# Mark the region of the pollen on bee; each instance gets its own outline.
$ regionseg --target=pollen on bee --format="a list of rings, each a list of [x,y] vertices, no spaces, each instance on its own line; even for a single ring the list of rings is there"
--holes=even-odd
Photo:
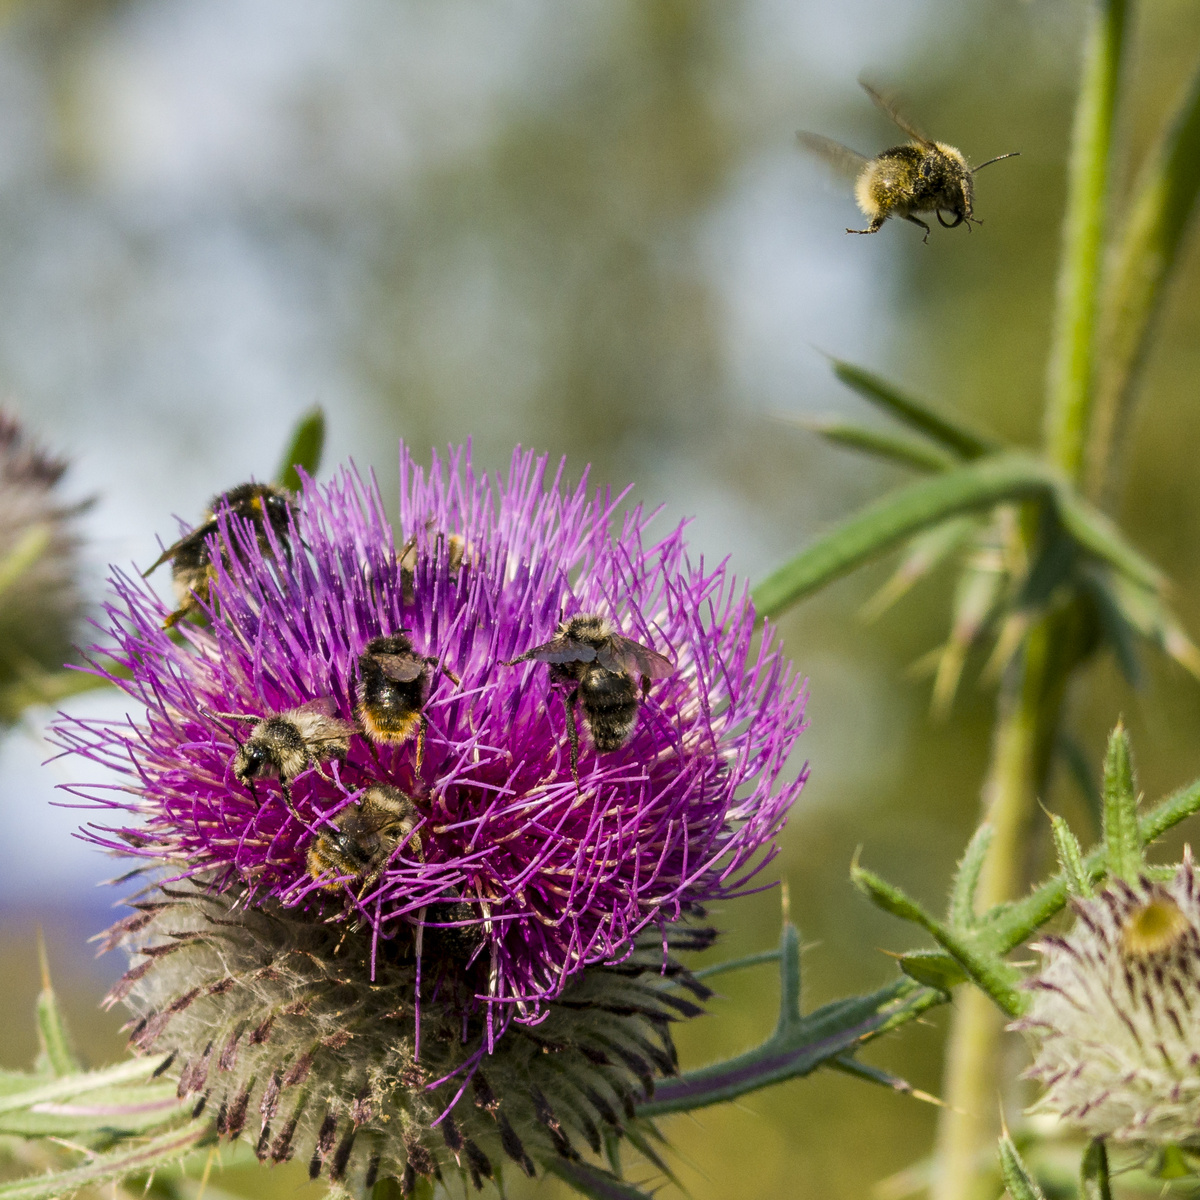
[[[410,713],[388,712],[383,720],[368,705],[360,704],[358,708],[358,716],[370,736],[378,742],[401,744],[406,741],[418,731],[420,724],[420,713],[416,709]]]
[[[855,196],[859,209],[869,218],[874,219],[880,214],[880,205],[875,194],[876,174],[875,163],[867,166],[859,176],[855,184]]]
[[[1168,896],[1162,894],[1133,910],[1123,923],[1121,930],[1121,946],[1124,953],[1133,958],[1146,958],[1172,949],[1189,929],[1189,921],[1176,902]]]

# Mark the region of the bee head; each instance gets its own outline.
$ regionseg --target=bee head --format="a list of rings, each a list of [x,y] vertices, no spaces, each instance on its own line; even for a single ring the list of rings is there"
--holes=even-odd
[[[271,757],[269,751],[261,744],[253,740],[241,746],[236,754],[234,764],[234,774],[240,780],[245,781],[256,776],[267,766],[271,764]]]

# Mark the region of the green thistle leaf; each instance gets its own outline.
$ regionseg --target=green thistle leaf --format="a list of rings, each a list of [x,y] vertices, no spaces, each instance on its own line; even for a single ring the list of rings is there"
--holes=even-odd
[[[838,359],[832,359],[835,376],[864,398],[951,451],[958,458],[970,460],[1000,449],[1001,443],[979,432],[957,418],[945,414],[926,402],[913,397],[872,372]]]
[[[1094,1139],[1088,1146],[1082,1158],[1080,1184],[1080,1200],[1112,1200],[1107,1153],[1103,1139]]]
[[[977,920],[974,908],[975,896],[994,830],[989,822],[984,822],[975,831],[959,864],[952,887],[948,917],[951,925],[959,929],[968,929],[975,925]]]
[[[1084,866],[1081,848],[1066,822],[1061,816],[1050,814],[1052,833],[1058,859],[1071,895],[1083,898],[1090,898],[1092,894],[1091,884]]]
[[[802,427],[840,446],[921,471],[941,471],[953,465],[956,460],[951,454],[928,442],[892,432],[880,430],[834,419],[819,419],[803,419],[798,422]]]
[[[999,503],[1038,499],[1055,503],[1062,525],[1081,548],[1144,585],[1158,588],[1161,574],[1133,548],[1105,516],[1082,501],[1053,470],[1035,458],[1020,453],[1004,453],[981,459],[918,481],[881,498],[844,521],[754,588],[753,598],[760,617],[774,617],[824,585],[890,549],[908,537],[964,513],[986,510]]]
[[[1107,855],[1107,868],[1110,876],[1128,881],[1136,880],[1144,868],[1143,844],[1138,830],[1137,803],[1129,739],[1122,722],[1118,722],[1110,737],[1105,761],[1103,790],[1104,800],[1103,834]]]
[[[1029,1173],[1009,1134],[1005,1132],[999,1140],[999,1155],[1002,1178],[1012,1200],[1046,1200],[1045,1195]]]
[[[322,409],[317,407],[302,416],[294,429],[291,440],[281,462],[276,477],[276,482],[291,491],[299,491],[301,484],[297,468],[302,468],[309,476],[314,476],[318,471],[323,452],[326,430],[325,416]]]

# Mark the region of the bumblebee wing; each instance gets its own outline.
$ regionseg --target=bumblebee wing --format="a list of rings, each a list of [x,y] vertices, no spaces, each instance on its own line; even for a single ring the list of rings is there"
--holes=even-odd
[[[422,659],[412,655],[396,655],[378,654],[372,656],[386,678],[395,682],[407,682],[416,679],[425,669],[426,665]]]
[[[614,636],[609,647],[599,654],[599,664],[609,670],[622,670],[652,679],[663,678],[674,672],[675,666],[668,658],[637,642],[620,636]]]
[[[533,660],[546,663],[561,663],[581,661],[587,662],[594,661],[597,657],[597,650],[592,646],[568,637],[557,637],[551,641],[534,648],[511,660],[506,665],[511,665],[524,661]]]
[[[186,547],[202,540],[211,533],[216,531],[217,527],[214,522],[206,522],[192,530],[163,551],[150,567],[141,573],[143,578],[147,577],[165,562],[172,559]]]
[[[869,160],[864,156],[839,142],[822,135],[802,130],[797,133],[797,141],[805,149],[823,160],[839,174],[853,180],[859,176]]]
[[[336,701],[332,696],[314,698],[290,711],[300,714],[312,714],[327,717],[334,717],[337,710]]]
[[[932,148],[935,144],[929,139],[906,117],[899,110],[894,100],[885,96],[863,80],[859,80],[860,84],[877,107],[895,124],[907,135],[927,148]]]

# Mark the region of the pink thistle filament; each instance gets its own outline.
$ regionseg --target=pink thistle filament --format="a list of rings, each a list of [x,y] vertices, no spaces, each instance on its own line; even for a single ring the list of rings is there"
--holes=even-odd
[[[92,651],[117,664],[112,680],[145,710],[121,723],[60,717],[56,744],[123,774],[121,784],[72,789],[95,805],[134,816],[89,826],[87,835],[102,846],[163,865],[169,877],[202,876],[212,886],[373,927],[377,944],[432,926],[462,930],[475,939],[472,1004],[486,1003],[500,1021],[537,1022],[571,976],[589,964],[618,962],[638,936],[744,890],[765,863],[806,775],[786,768],[803,725],[804,689],[769,632],[755,638],[753,606],[725,565],[690,561],[682,524],[655,539],[642,509],[621,510],[624,499],[565,485],[562,466],[548,476],[545,459],[517,450],[506,480],[477,474],[461,448],[426,472],[401,451],[399,524],[394,533],[376,488],[348,469],[327,487],[306,481],[288,538],[282,541],[225,510],[213,540],[214,574],[204,624],[183,622],[171,634],[161,628],[168,609],[140,577],[116,571],[103,643]],[[429,656],[423,755],[418,769],[415,740],[381,745],[356,731],[343,758],[312,764],[290,781],[290,809],[277,778],[238,781],[230,764],[254,724],[217,718],[218,712],[264,717],[328,697],[337,719],[355,721],[359,657],[369,640],[403,631],[418,655]],[[552,687],[545,663],[503,664],[555,636],[561,620],[585,613],[601,614],[622,634],[671,658],[675,670],[649,686],[626,744],[601,754],[583,736],[577,785],[569,764],[564,689]],[[349,879],[332,891],[309,873],[308,852],[314,840],[337,830],[338,813],[380,782],[413,797],[417,827],[370,882]],[[427,976],[420,990],[429,998],[444,984]]]

